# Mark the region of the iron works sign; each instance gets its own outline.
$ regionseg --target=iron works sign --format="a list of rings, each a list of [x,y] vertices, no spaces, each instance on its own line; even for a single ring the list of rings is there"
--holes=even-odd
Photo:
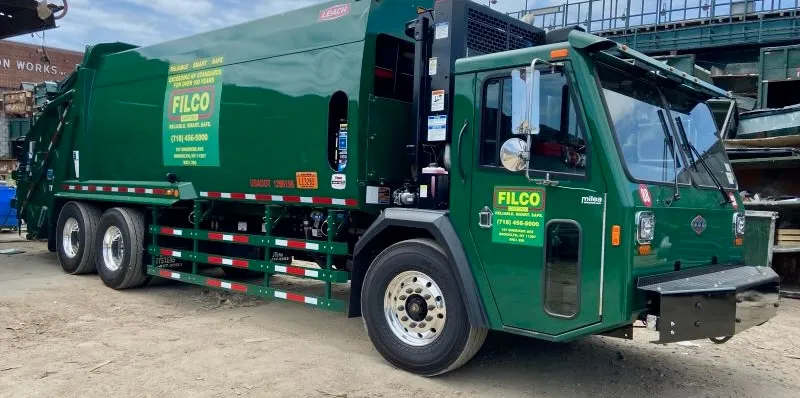
[[[210,167],[219,167],[219,115],[221,99],[224,57],[213,57],[182,64],[170,64],[165,99],[162,139],[163,151],[163,162],[165,166]]]

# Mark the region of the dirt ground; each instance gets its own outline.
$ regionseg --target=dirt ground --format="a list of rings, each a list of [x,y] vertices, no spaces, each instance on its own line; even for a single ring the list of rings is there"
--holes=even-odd
[[[217,293],[200,287],[168,282],[121,293],[106,288],[96,275],[81,277],[64,275],[44,244],[20,241],[16,234],[0,233],[0,249],[19,248],[27,252],[11,256],[0,254],[0,397],[210,397],[233,396],[270,397],[431,397],[476,396],[507,397],[526,396],[559,397],[800,397],[800,301],[784,300],[778,318],[718,346],[706,341],[697,341],[698,347],[648,344],[654,333],[637,328],[634,342],[603,337],[592,337],[568,344],[555,344],[501,334],[491,334],[482,350],[466,367],[440,378],[424,379],[392,368],[372,349],[360,320],[299,305]]]

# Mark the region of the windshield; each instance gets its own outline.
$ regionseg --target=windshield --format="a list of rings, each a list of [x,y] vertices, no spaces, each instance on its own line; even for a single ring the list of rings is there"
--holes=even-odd
[[[693,97],[675,90],[661,90],[654,85],[610,68],[600,67],[598,73],[614,129],[627,170],[633,179],[640,181],[663,183],[674,183],[676,170],[679,184],[689,184],[690,176],[699,186],[715,188],[714,180],[702,164],[698,153],[724,189],[736,188],[736,181],[727,158],[724,146],[718,135],[718,129],[713,114],[703,98]],[[673,136],[677,141],[674,148],[683,148],[689,167],[683,164],[683,157],[678,156],[676,162],[672,144]],[[685,131],[687,141],[697,152],[684,145],[681,136]]]
[[[724,146],[718,135],[719,130],[714,119],[714,115],[708,105],[703,101],[672,90],[664,90],[665,97],[669,103],[672,116],[676,124],[680,123],[686,135],[686,139],[695,149],[696,153],[687,148],[686,154],[689,159],[691,173],[698,185],[709,187],[716,187],[714,181],[703,166],[699,162],[697,158],[698,154],[705,162],[723,188],[730,189],[736,189],[736,181],[727,158]]]
[[[679,156],[676,164],[671,137],[665,129],[664,123],[669,123],[669,114],[664,111],[663,103],[655,86],[636,80],[612,69],[599,68],[598,73],[623,159],[632,178],[639,181],[674,183],[677,170],[679,183],[688,184],[689,179]]]

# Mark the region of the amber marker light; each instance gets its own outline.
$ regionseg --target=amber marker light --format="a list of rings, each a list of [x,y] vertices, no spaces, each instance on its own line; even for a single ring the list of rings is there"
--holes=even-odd
[[[621,227],[618,225],[613,225],[611,231],[611,242],[612,246],[620,246],[621,242]]]
[[[559,49],[555,50],[550,51],[550,58],[553,59],[560,58],[564,58],[568,57],[569,53],[569,49]]]

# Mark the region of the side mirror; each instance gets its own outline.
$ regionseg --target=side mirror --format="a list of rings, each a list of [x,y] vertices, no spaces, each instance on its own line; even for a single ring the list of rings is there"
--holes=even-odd
[[[528,143],[520,138],[511,138],[504,143],[501,148],[500,155],[501,164],[508,170],[514,172],[522,171],[527,169],[529,160]]]
[[[512,71],[512,134],[521,135],[538,134],[540,125],[539,93],[540,85],[540,71],[529,68],[518,68]]]

